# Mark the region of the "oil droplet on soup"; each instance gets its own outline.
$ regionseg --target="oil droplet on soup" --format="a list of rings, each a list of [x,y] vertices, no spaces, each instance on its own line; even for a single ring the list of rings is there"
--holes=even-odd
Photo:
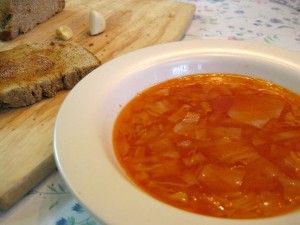
[[[296,210],[300,205],[300,96],[286,89],[259,79],[229,74],[217,75],[208,74],[206,75],[196,75],[173,79],[159,84],[144,91],[127,104],[118,116],[113,133],[114,148],[118,159],[130,178],[143,190],[159,200],[181,209],[210,216],[228,218],[258,218],[276,216]]]

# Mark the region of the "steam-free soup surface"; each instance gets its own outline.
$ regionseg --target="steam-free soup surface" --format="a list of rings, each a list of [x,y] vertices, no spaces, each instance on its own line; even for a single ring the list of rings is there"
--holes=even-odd
[[[300,205],[300,97],[285,89],[261,80],[240,76],[226,75],[198,75],[170,80],[148,89],[141,93],[125,106],[117,119],[114,130],[113,138],[116,154],[121,164],[134,182],[146,192],[159,200],[179,208],[196,213],[225,218],[255,218],[275,216],[298,209]]]

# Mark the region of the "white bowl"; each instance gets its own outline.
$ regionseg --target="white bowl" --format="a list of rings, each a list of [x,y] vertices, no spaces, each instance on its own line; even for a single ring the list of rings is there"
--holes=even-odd
[[[70,93],[62,105],[55,123],[54,148],[57,165],[68,186],[81,203],[99,220],[110,225],[197,225],[201,224],[210,225],[281,225],[285,224],[294,225],[299,224],[300,218],[300,211],[276,217],[250,220],[226,219],[204,216],[188,212],[172,207],[153,198],[141,190],[128,178],[119,164],[115,156],[112,143],[112,132],[115,119],[123,106],[138,93],[148,87],[165,80],[175,77],[192,74],[205,73],[228,73],[241,74],[264,79],[284,86],[296,92],[300,92],[300,75],[299,54],[267,46],[244,42],[228,41],[209,41],[194,41],[178,42],[146,48],[117,58],[99,67],[82,80]]]

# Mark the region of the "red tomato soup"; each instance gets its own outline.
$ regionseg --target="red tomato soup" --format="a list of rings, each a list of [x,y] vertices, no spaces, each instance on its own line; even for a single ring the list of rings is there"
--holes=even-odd
[[[114,147],[118,159],[132,180],[147,193],[159,200],[181,209],[210,216],[226,218],[258,218],[275,216],[290,212],[299,208],[300,204],[300,96],[274,84],[257,79],[237,75],[223,74],[205,74],[188,76],[174,79],[161,83],[142,92],[124,107],[116,121],[113,134]]]

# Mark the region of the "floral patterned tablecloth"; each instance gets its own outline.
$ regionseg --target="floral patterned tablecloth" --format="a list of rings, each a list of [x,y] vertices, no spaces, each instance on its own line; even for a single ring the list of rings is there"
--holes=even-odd
[[[196,11],[191,24],[183,38],[183,41],[199,39],[221,39],[231,40],[248,41],[272,45],[294,51],[300,52],[300,10],[300,0],[179,0],[177,1],[188,2],[196,5]],[[59,172],[55,170],[46,180],[31,191],[16,205],[11,209],[6,212],[0,212],[0,225],[31,225],[35,224],[40,225],[103,225],[92,217],[80,204],[70,192],[64,182]]]
[[[193,3],[197,5],[197,9],[192,23],[183,40],[200,39],[221,39],[247,41],[269,44],[295,51],[300,51],[300,11],[296,11],[298,6],[295,3],[293,8],[287,1],[267,0],[209,0],[205,1],[199,0],[189,0],[185,2]],[[298,1],[299,5],[300,7],[300,1]]]

